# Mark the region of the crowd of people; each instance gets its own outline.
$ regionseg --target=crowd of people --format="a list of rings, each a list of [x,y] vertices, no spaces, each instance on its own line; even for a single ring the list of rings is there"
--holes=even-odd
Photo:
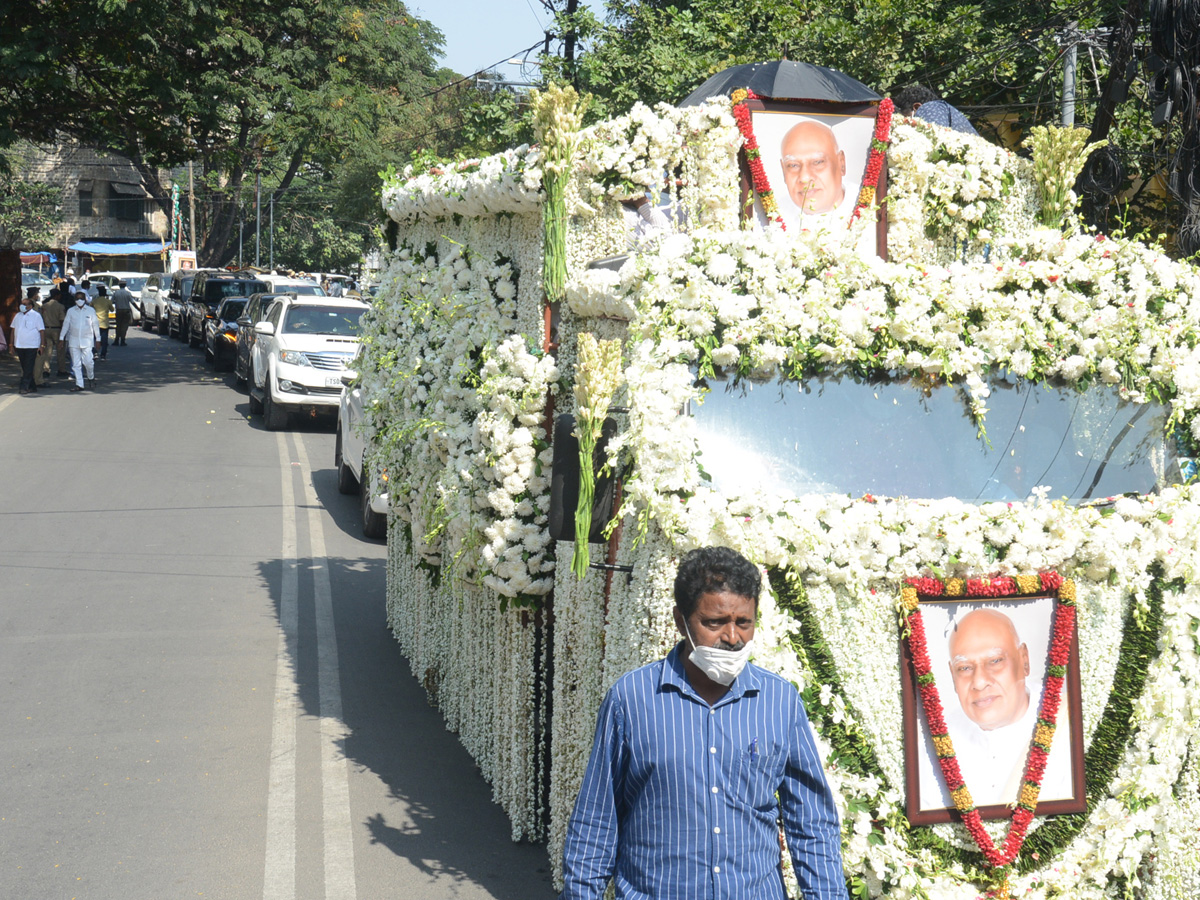
[[[105,285],[94,285],[86,278],[77,285],[72,276],[50,288],[48,299],[42,300],[39,287],[29,287],[10,326],[9,352],[18,357],[21,365],[20,395],[28,395],[56,382],[46,380],[52,371],[57,378],[73,378],[72,393],[96,386],[96,361],[108,359],[110,313],[115,311],[116,333],[111,346],[124,346],[132,315],[133,296],[123,281],[110,297]]]

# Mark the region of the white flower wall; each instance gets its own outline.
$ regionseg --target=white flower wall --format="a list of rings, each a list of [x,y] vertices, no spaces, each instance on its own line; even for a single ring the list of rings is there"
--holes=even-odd
[[[691,369],[717,365],[751,376],[781,373],[798,381],[815,368],[841,364],[865,372],[904,371],[966,385],[977,422],[987,428],[987,373],[999,366],[1029,378],[1115,386],[1130,399],[1169,403],[1175,424],[1200,439],[1200,281],[1194,268],[1140,243],[1036,228],[1036,196],[1028,164],[980,139],[898,119],[889,151],[889,262],[859,259],[853,231],[841,246],[819,246],[801,235],[738,228],[737,130],[727,107],[638,109],[588,130],[571,190],[567,307],[556,312],[557,352],[543,356],[539,152],[528,148],[431,172],[409,172],[385,188],[385,206],[402,228],[359,367],[394,493],[389,543],[388,619],[417,673],[494,786],[518,837],[546,837],[556,867],[603,691],[624,671],[661,656],[675,639],[669,590],[679,555],[709,542],[731,545],[774,573],[776,588],[761,603],[757,661],[804,688],[843,816],[846,871],[864,897],[976,898],[988,882],[958,825],[912,830],[904,819],[899,655],[895,604],[902,579],[927,572],[1021,574],[1052,569],[1077,580],[1085,743],[1105,781],[1084,817],[1037,820],[1029,841],[1043,851],[1012,876],[1014,892],[1031,898],[1133,896],[1178,900],[1197,896],[1200,687],[1200,593],[1193,564],[1200,547],[1200,506],[1188,487],[1085,509],[1039,496],[1014,504],[785,494],[720,495],[699,477],[702,454],[684,404],[701,399]],[[552,546],[545,534],[549,470],[546,413],[570,411],[577,333],[626,340],[620,435],[609,450],[623,477],[624,504],[615,560],[633,573],[592,571],[580,582],[570,575],[570,544]],[[586,269],[587,261],[626,251],[625,226],[615,200],[658,184],[669,171],[680,231],[643,248],[619,271]],[[817,628],[824,646],[806,645],[800,621]],[[1154,647],[1141,664],[1132,659],[1138,639]],[[1127,713],[1113,701],[1134,686]],[[542,821],[540,797],[549,790],[549,822]]]

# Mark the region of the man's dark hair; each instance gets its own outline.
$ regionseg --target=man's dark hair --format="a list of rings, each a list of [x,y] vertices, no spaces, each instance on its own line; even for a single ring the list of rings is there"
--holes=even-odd
[[[98,296],[107,296],[107,289],[105,285],[101,284],[96,287]]]
[[[124,280],[119,280],[118,284],[120,288],[125,289],[128,283]]]
[[[892,97],[895,109],[903,115],[911,115],[915,107],[923,103],[936,101],[941,99],[938,94],[931,89],[919,84],[915,84],[904,87]]]
[[[752,599],[757,607],[761,588],[761,577],[758,568],[734,550],[724,547],[706,547],[690,551],[681,561],[674,583],[674,601],[686,619],[694,613],[703,594],[725,592]]]

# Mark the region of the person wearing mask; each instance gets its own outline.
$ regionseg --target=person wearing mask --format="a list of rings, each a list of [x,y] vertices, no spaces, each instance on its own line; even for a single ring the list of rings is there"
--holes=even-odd
[[[761,585],[759,569],[730,548],[705,547],[686,554],[676,574],[674,619],[681,639],[667,657],[625,674],[610,688],[600,708],[593,746],[565,839],[562,900],[601,900],[612,880],[618,900],[719,897],[752,900],[784,900],[779,821],[805,900],[847,900],[838,814],[799,693],[791,683],[749,662]]]
[[[45,342],[43,318],[34,307],[39,289],[35,287],[29,287],[18,312],[14,317],[11,325],[12,335],[10,342],[10,350],[19,358],[22,371],[19,389],[19,394],[26,395],[37,391],[35,376],[35,365]]]
[[[66,314],[67,306],[63,299],[65,283],[62,288],[54,288],[49,299],[43,304],[41,312],[45,327],[45,348],[37,363],[36,369],[40,376],[49,371],[51,353],[55,358],[57,376],[66,375],[66,363],[60,338],[61,326]]]
[[[70,350],[72,362],[72,371],[77,385],[71,388],[72,392],[83,391],[85,374],[90,385],[95,387],[94,366],[94,350],[100,340],[100,330],[94,309],[86,304],[86,294],[80,290],[75,296],[74,305],[67,313],[62,326],[61,337],[64,345]]]
[[[126,280],[119,280],[117,289],[112,296],[112,303],[116,317],[114,346],[123,346],[127,345],[126,336],[132,318],[132,310],[133,296],[131,292],[126,289]]]
[[[106,286],[99,285],[95,287],[95,295],[92,301],[92,307],[95,312],[100,332],[100,350],[98,358],[102,360],[106,359],[109,342],[109,326],[113,305],[112,298],[108,296]],[[89,283],[85,280],[84,285]]]

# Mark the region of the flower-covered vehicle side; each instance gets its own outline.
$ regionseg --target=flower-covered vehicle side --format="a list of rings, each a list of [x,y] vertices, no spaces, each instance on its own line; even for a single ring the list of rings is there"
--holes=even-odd
[[[760,605],[755,661],[791,679],[804,693],[842,813],[846,875],[857,896],[972,898],[1002,888],[1024,897],[1192,897],[1200,893],[1200,753],[1200,593],[1193,564],[1200,539],[1200,506],[1176,468],[1176,448],[1195,442],[1200,420],[1200,278],[1193,267],[1139,241],[1045,226],[1034,167],[986,141],[914,121],[895,120],[887,150],[887,260],[860,256],[852,228],[843,243],[743,225],[739,215],[739,127],[728,99],[687,108],[637,106],[628,115],[581,130],[569,98],[553,90],[544,96],[540,146],[392,178],[384,202],[401,235],[363,325],[359,372],[376,455],[393,491],[388,564],[388,621],[432,697],[493,785],[518,838],[547,838],[556,864],[604,689],[625,671],[661,655],[674,641],[670,586],[679,555],[700,544],[726,543],[768,569],[770,588]],[[1049,573],[1071,580],[1078,637],[1086,812],[1023,818],[1015,848],[1009,820],[913,826],[906,816],[899,599],[912,578],[1028,578]],[[1007,424],[999,391],[1053,391],[1070,415],[1029,447],[1055,446],[1045,467],[989,493],[861,492],[806,471],[802,480],[723,480],[712,416],[743,401],[719,385],[839,396],[838,382],[905,392],[926,406],[949,390],[977,451],[1018,459],[1026,419]],[[620,361],[606,460],[620,475],[620,508],[607,548],[592,546],[593,565],[573,572],[576,548],[549,538],[551,419],[587,396],[580,341],[619,341]],[[672,232],[633,246],[618,201],[659,185],[669,171]],[[1131,493],[1108,497],[1101,473],[1128,428],[1106,425],[1120,408],[1128,421],[1148,421],[1129,455],[1147,467]],[[939,433],[929,434],[908,457],[884,428],[873,458],[914,470],[939,464]],[[1082,488],[1039,481],[1065,451],[1093,460],[1064,478]],[[553,214],[546,160],[561,172],[563,215]],[[588,264],[625,253],[630,259],[615,269]],[[566,280],[547,277],[561,250]]]

